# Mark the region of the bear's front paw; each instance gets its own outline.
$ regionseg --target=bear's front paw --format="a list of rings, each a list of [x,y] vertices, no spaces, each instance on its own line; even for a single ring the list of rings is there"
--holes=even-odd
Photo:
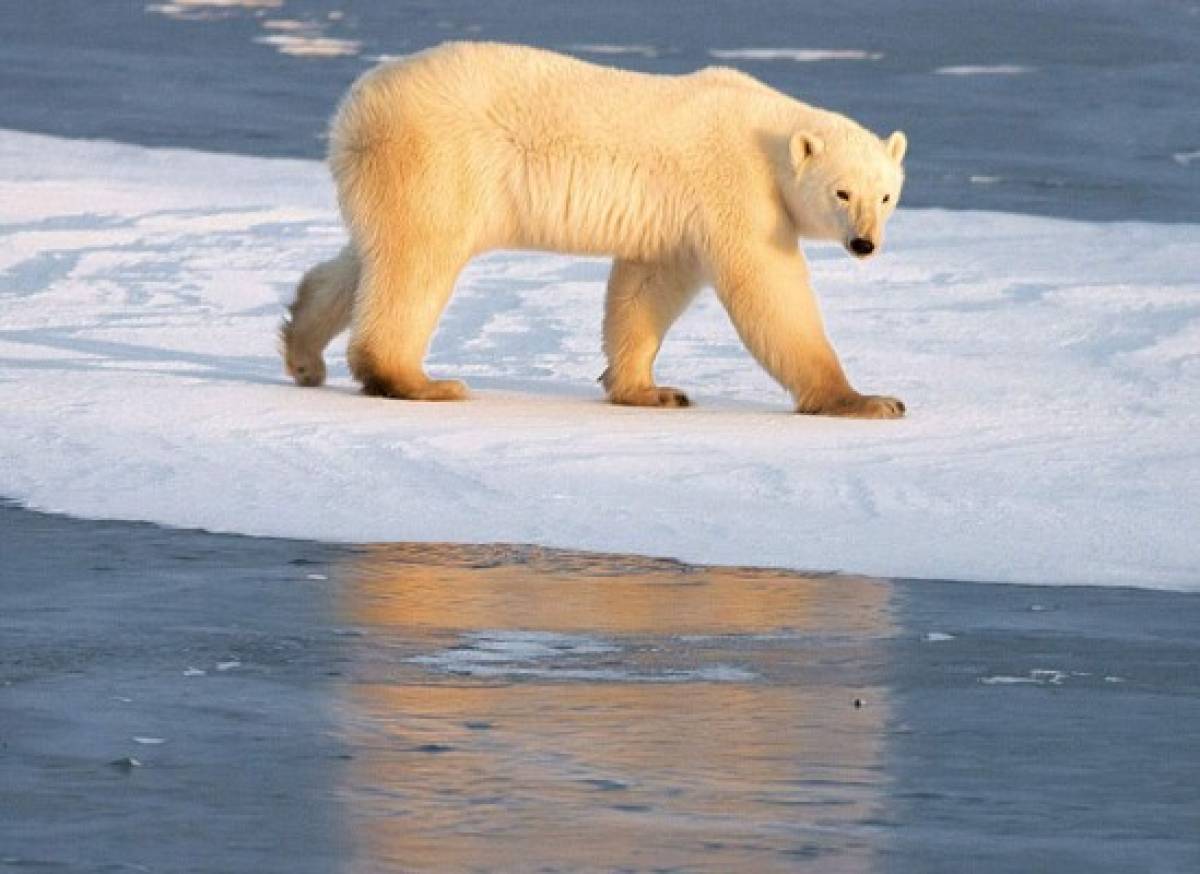
[[[905,403],[891,396],[855,395],[840,399],[814,410],[799,409],[799,413],[870,419],[890,419],[903,417],[906,411]]]
[[[906,407],[902,400],[889,396],[863,396],[854,412],[848,415],[861,418],[891,419],[904,417],[906,411]]]

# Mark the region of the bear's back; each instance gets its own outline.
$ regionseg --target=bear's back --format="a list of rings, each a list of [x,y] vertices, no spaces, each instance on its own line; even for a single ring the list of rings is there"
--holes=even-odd
[[[348,100],[379,104],[372,116],[402,114],[412,119],[437,115],[442,126],[485,120],[527,137],[539,129],[586,134],[595,142],[646,142],[648,137],[664,138],[691,135],[713,115],[718,104],[796,104],[791,99],[748,75],[729,68],[713,67],[685,75],[652,74],[599,65],[558,53],[532,47],[486,42],[448,42],[408,57],[380,65],[360,78]]]

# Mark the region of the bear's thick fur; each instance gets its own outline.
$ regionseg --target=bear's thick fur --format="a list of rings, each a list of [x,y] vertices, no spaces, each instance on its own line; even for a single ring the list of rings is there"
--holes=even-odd
[[[684,76],[651,75],[601,67],[547,51],[500,44],[452,43],[372,69],[352,87],[331,124],[330,163],[351,242],[338,257],[315,267],[303,278],[283,332],[286,367],[300,385],[319,385],[324,379],[323,349],[334,335],[353,323],[348,363],[366,393],[407,399],[448,400],[466,397],[461,381],[429,379],[422,366],[429,342],[460,271],[473,256],[496,248],[614,255],[602,331],[608,367],[601,379],[612,402],[637,405],[686,406],[684,393],[654,384],[652,366],[665,333],[703,284],[712,284],[743,341],[762,366],[792,394],[799,413],[896,418],[905,408],[896,398],[861,395],[851,387],[824,330],[797,238],[836,239],[861,258],[881,248],[885,223],[899,200],[906,139],[899,131],[883,141],[849,119],[796,101],[737,71],[715,67]]]

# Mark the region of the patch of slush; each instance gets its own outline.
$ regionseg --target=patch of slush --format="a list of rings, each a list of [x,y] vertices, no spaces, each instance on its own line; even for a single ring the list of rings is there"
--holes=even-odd
[[[605,56],[633,56],[651,59],[659,57],[661,53],[659,49],[654,46],[645,44],[634,44],[630,45],[618,44],[573,44],[565,47],[565,51],[575,53],[589,54]]]
[[[328,37],[313,33],[293,32],[295,33],[279,33],[254,38],[254,42],[271,46],[282,54],[305,57],[333,57],[358,55],[361,45],[360,41]]]
[[[743,669],[725,665],[709,665],[692,668],[649,671],[596,663],[594,657],[622,652],[616,644],[589,636],[541,631],[511,630],[487,630],[464,635],[461,644],[432,654],[413,657],[411,661],[439,672],[482,678],[513,677],[604,682],[746,682],[756,679],[754,674]]]
[[[314,22],[296,19],[268,19],[261,22],[262,29],[293,33],[308,33],[318,27]]]
[[[281,54],[299,57],[324,58],[359,55],[361,41],[328,36],[325,31],[328,23],[340,21],[345,15],[339,11],[331,11],[320,21],[314,19],[262,18],[266,11],[283,7],[283,0],[174,0],[174,2],[146,5],[146,11],[185,21],[205,21],[230,17],[240,10],[253,11],[260,20],[260,27],[273,33],[255,38],[254,42],[272,47]]]
[[[773,61],[780,60],[804,63],[843,60],[878,60],[884,57],[882,53],[853,49],[762,48],[741,48],[737,49],[713,49],[709,51],[710,56],[722,60]]]
[[[1020,75],[1034,72],[1034,68],[1019,65],[1007,64],[999,65],[969,65],[947,66],[937,68],[934,72],[939,75],[966,76],[989,75]]]
[[[238,9],[259,10],[280,8],[285,0],[173,0],[166,3],[150,4],[145,7],[146,12],[155,13],[182,20],[204,20],[218,16],[222,13]]]
[[[1072,676],[1080,677],[1089,676],[1085,674],[1071,673],[1053,669],[1034,669],[1023,675],[997,675],[980,678],[980,683],[987,685],[1062,685],[1065,680]]]
[[[711,292],[703,295],[673,330],[661,355],[657,376],[692,393],[695,409],[658,411],[606,406],[595,381],[604,366],[599,337],[607,262],[599,259],[497,252],[466,270],[431,351],[431,371],[469,379],[474,399],[450,406],[362,398],[346,371],[343,338],[330,348],[330,386],[299,390],[284,377],[275,345],[279,318],[301,271],[338,250],[344,239],[325,169],[317,163],[150,149],[3,132],[0,143],[0,494],[41,509],[231,532],[344,541],[507,542],[681,558],[693,562],[835,570],[887,576],[1200,589],[1200,543],[1188,521],[1200,511],[1200,226],[1093,223],[1000,214],[901,209],[881,257],[858,264],[834,246],[808,249],[828,328],[857,387],[903,397],[911,414],[893,423],[794,417],[787,397],[748,356]]]
[[[469,664],[492,663],[515,663],[550,657],[591,655],[619,652],[619,647],[593,637],[542,631],[508,630],[488,630],[465,635],[461,646],[432,657],[420,656],[413,660],[418,663],[456,663]]]

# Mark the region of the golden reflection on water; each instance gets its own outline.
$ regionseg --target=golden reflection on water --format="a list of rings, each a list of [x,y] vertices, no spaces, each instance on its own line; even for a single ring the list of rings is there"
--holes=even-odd
[[[358,624],[419,629],[532,628],[564,632],[679,634],[753,634],[787,628],[827,633],[886,632],[889,627],[886,612],[887,585],[855,577],[810,577],[762,569],[696,567],[667,560],[562,552],[531,547],[500,547],[415,544],[369,548],[349,572],[345,618]]]
[[[887,584],[854,578],[815,578],[765,571],[687,567],[670,562],[517,548],[421,546],[370,549],[340,574],[343,620],[366,631],[344,704],[347,739],[354,753],[343,792],[362,870],[497,871],[549,870],[872,871],[874,826],[882,787],[882,732],[888,717],[886,694],[862,667],[891,632]],[[527,632],[553,633],[550,656],[522,650]],[[473,662],[480,639],[500,642]]]

